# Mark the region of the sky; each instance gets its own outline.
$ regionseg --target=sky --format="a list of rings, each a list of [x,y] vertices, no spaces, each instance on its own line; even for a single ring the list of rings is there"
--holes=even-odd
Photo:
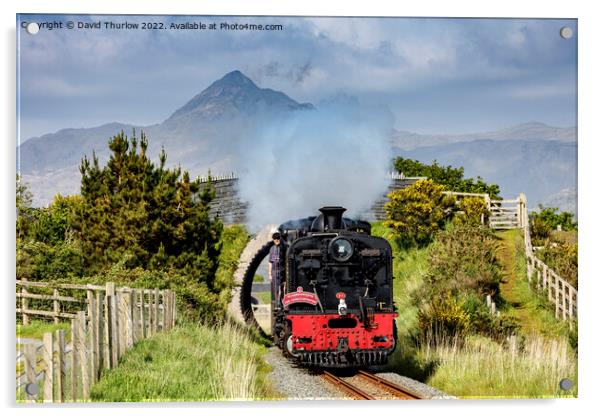
[[[18,132],[20,141],[69,127],[91,127],[114,121],[143,125],[160,123],[190,99],[228,72],[238,69],[262,87],[282,91],[295,100],[319,105],[341,94],[349,95],[368,105],[382,107],[394,115],[396,129],[422,133],[461,133],[494,130],[535,120],[556,127],[576,127],[577,55],[577,24],[575,19],[346,18],[279,17],[19,15],[17,23],[19,27],[25,22],[61,22],[63,27],[49,30],[43,26],[36,35],[29,35],[23,27],[17,31],[18,57]],[[95,23],[99,22],[162,23],[166,29],[144,30],[66,28],[67,22]],[[231,24],[282,24],[282,31],[220,30],[223,22]],[[168,29],[170,23],[217,23],[217,29]],[[573,30],[573,38],[563,39],[559,30],[566,25]]]

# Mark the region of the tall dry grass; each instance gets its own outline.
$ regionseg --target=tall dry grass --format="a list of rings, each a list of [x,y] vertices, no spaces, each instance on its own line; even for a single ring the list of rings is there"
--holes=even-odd
[[[577,397],[577,360],[567,341],[559,338],[545,338],[541,336],[531,336],[521,341],[516,337],[512,337],[503,345],[484,337],[469,337],[463,342],[456,338],[434,339],[422,345],[418,353],[421,361],[435,364],[438,368],[429,380],[430,384],[450,394],[466,398],[500,398]],[[559,383],[564,378],[569,378],[575,385],[568,391],[560,390]]]
[[[243,330],[231,324],[226,324],[218,328],[218,333],[221,341],[219,350],[215,351],[215,358],[212,365],[216,375],[215,381],[212,385],[215,397],[220,397],[224,400],[252,400],[258,398],[259,392],[255,381],[258,374],[258,363],[260,359],[259,349],[252,345],[248,345],[248,334]]]
[[[264,348],[255,342],[252,334],[247,330],[230,323],[214,326],[191,323],[183,323],[168,333],[160,333],[137,344],[125,354],[116,369],[107,371],[92,389],[92,401],[128,402],[133,401],[201,401],[224,400],[255,400],[275,397],[267,380],[268,369],[261,359]]]

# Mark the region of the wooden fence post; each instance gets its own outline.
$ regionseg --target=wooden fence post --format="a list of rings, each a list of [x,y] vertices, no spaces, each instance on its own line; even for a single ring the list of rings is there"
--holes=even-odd
[[[172,293],[173,300],[172,303],[172,318],[173,326],[175,326],[177,317],[177,308],[176,295],[175,291],[173,292]]]
[[[98,318],[96,314],[97,309],[96,305],[96,301],[93,292],[89,290],[89,307],[90,313],[87,328],[89,336],[88,340],[89,346],[89,354],[90,378],[92,384],[97,380],[98,373],[97,360],[98,352],[96,347],[97,343],[97,339],[98,335],[96,331],[96,322]]]
[[[118,358],[122,358],[121,357],[125,351],[126,327],[126,317],[125,298],[123,290],[116,290],[117,314],[117,325],[118,329],[117,334],[117,340],[116,344],[118,347]]]
[[[573,292],[571,288],[569,288],[568,303],[568,311],[564,311],[566,316],[566,312],[568,312],[569,318],[569,319],[573,319],[575,317],[574,315]],[[576,292],[575,295],[576,297]]]
[[[124,293],[124,302],[125,308],[124,312],[125,314],[126,332],[126,337],[125,342],[126,350],[131,348],[134,343],[134,303],[133,290],[130,290]]]
[[[169,290],[165,289],[162,292],[162,307],[163,312],[162,319],[162,330],[164,333],[167,329],[167,320],[168,322],[167,313],[167,305],[169,297],[168,296],[168,291]]]
[[[59,295],[59,291],[55,288],[53,292],[53,298],[54,296],[53,302],[54,318],[54,322],[55,324],[59,324],[60,304],[59,300],[58,299]]]
[[[24,344],[24,362],[25,378],[26,386],[31,385],[37,384],[36,375],[36,346],[32,344]],[[37,398],[37,394],[29,394],[27,387],[26,390],[26,402],[35,402]]]
[[[95,319],[94,323],[96,336],[95,351],[96,351],[95,360],[95,366],[98,373],[95,379],[98,379],[102,365],[102,359],[103,359],[101,347],[101,341],[103,333],[103,329],[102,324],[103,311],[102,298],[100,294],[100,291],[96,291],[95,296]]]
[[[169,290],[168,296],[169,300],[168,305],[168,328],[170,331],[173,327],[173,291]]]
[[[43,359],[45,368],[44,371],[44,402],[54,402],[53,386],[54,388],[54,363],[53,332],[47,332],[43,334],[43,344],[44,348]]]
[[[119,349],[118,336],[117,309],[116,295],[114,283],[110,282],[111,283],[107,283],[107,303],[110,304],[110,314],[109,318],[110,322],[109,343],[110,344],[109,348],[111,357],[111,361],[110,368],[116,367],[118,360],[118,347]]]
[[[171,322],[172,316],[172,291],[168,289],[167,296],[167,325],[165,329],[170,330],[172,326],[172,320]]]
[[[88,357],[86,345],[86,315],[84,311],[77,312],[78,318],[78,324],[79,352],[80,356],[79,356],[81,371],[82,393],[84,400],[88,400],[90,391],[90,373]]]
[[[114,364],[115,368],[121,355],[120,351],[121,347],[121,331],[123,327],[121,320],[121,298],[120,294],[119,289],[115,289],[115,320],[116,324],[115,326],[116,330],[113,331],[114,339],[114,352],[116,359]]]
[[[141,338],[140,317],[141,319],[140,307],[138,302],[140,290],[132,289],[132,300],[131,304],[132,312],[132,330],[133,342],[137,343]]]
[[[93,303],[93,299],[94,297],[93,290],[89,287],[92,285],[87,285],[88,287],[86,291],[86,315],[89,320],[91,320],[92,316],[92,311],[94,307]]]
[[[548,285],[547,284],[548,282],[547,277],[547,267],[544,265],[542,265],[542,279],[543,289],[547,290]]]
[[[109,282],[106,285],[105,291],[104,308],[103,331],[104,335],[104,353],[103,358],[104,364],[104,368],[108,369],[112,368],[112,341],[111,337],[113,328],[111,318],[112,315],[111,310],[111,302],[110,298],[113,294],[114,290],[113,284]]]
[[[552,293],[553,291],[553,275],[551,271],[547,265],[545,265],[545,272],[547,289],[548,299],[549,303],[553,301]]]
[[[30,321],[29,316],[26,312],[29,308],[29,304],[28,299],[29,298],[23,297],[21,299],[22,319],[23,325],[29,325]],[[22,284],[21,289],[21,294],[23,295],[28,293],[27,286]],[[25,278],[24,278],[21,280],[25,283],[29,280]]]
[[[561,282],[556,275],[555,280],[555,317],[558,319],[560,316],[560,305],[562,301],[563,308],[564,310],[564,287]],[[563,290],[561,292],[561,286]]]
[[[71,350],[71,401],[76,402],[78,398],[78,385],[77,381],[78,379],[77,375],[79,370],[78,369],[79,343],[78,336],[78,318],[76,317],[72,319],[71,324],[72,347]]]
[[[140,291],[140,319],[141,329],[140,334],[141,334],[140,338],[145,340],[146,336],[146,320],[145,315],[146,317],[145,304],[145,292],[147,292],[143,289],[141,290]]]
[[[148,321],[147,336],[151,336],[154,332],[153,327],[154,329],[154,300],[153,302],[154,296],[154,291],[155,290],[151,289],[148,292]]]
[[[154,292],[153,317],[153,334],[157,333],[159,329],[159,289],[155,288]]]
[[[65,330],[57,330],[56,333],[57,349],[56,347],[57,357],[57,390],[58,396],[57,398],[59,403],[63,403],[65,399],[65,360],[64,362],[65,354]]]

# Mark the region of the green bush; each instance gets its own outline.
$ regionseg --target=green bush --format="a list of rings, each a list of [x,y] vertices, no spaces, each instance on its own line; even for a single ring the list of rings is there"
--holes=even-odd
[[[73,225],[75,212],[81,209],[83,201],[80,195],[63,196],[57,193],[50,205],[44,208],[37,208],[33,210],[33,218],[30,225],[29,235],[31,239],[51,244],[58,244],[65,241],[73,240],[74,236]]]
[[[165,270],[146,270],[139,267],[132,269],[126,266],[128,261],[127,257],[115,264],[111,268],[104,272],[81,278],[80,283],[104,284],[108,282],[114,282],[117,287],[124,287],[154,289],[171,289],[176,293],[178,309],[178,315],[190,320],[216,323],[222,321],[225,316],[228,300],[220,297],[219,293],[212,292],[204,282],[191,280],[187,275],[175,269]]]
[[[463,338],[469,331],[471,325],[470,320],[470,316],[465,309],[463,300],[448,292],[440,297],[433,298],[429,303],[424,305],[418,312],[418,323],[424,341],[429,342],[435,342],[445,338]]]
[[[499,284],[502,278],[502,272],[496,258],[496,251],[498,240],[488,227],[465,224],[451,226],[437,235],[436,241],[431,250],[430,267],[421,296],[428,300],[439,294],[450,291],[454,294],[461,293],[472,293],[483,299],[488,294],[496,295],[499,291]]]
[[[469,332],[481,334],[497,339],[501,339],[516,329],[516,324],[492,315],[484,302],[487,295],[493,295],[494,299],[498,298],[499,286],[502,276],[501,266],[497,262],[496,257],[497,239],[489,228],[472,224],[454,224],[438,234],[434,243],[430,248],[429,267],[424,283],[414,294],[414,302],[421,309],[420,327],[423,336],[436,339],[449,337],[451,335],[462,337]],[[468,320],[466,326],[463,319]]]
[[[453,219],[454,223],[461,224],[471,224],[478,225],[486,222],[489,216],[489,210],[485,201],[483,198],[475,197],[468,197],[460,200],[458,208],[461,212],[456,212]]]
[[[568,231],[577,229],[577,223],[574,219],[574,214],[569,212],[558,212],[559,208],[551,207],[544,208],[543,205],[539,204],[539,212],[533,211],[529,214],[531,237],[534,245],[543,245],[546,240],[550,238],[552,232],[559,227],[563,230]]]
[[[441,230],[450,216],[454,205],[454,198],[443,194],[444,187],[429,180],[420,180],[406,188],[394,191],[388,194],[389,201],[385,205],[387,220],[383,223],[394,230],[397,238],[400,243],[407,246],[416,245],[420,246],[430,243],[437,231]]]
[[[490,309],[484,302],[482,297],[479,297],[474,294],[463,295],[464,302],[463,305],[470,317],[471,327],[471,333],[488,337],[501,342],[509,336],[517,333],[520,326],[519,320],[515,317],[502,314],[498,315],[492,314]]]
[[[578,288],[578,245],[574,244],[558,242],[554,242],[547,240],[544,247],[535,251],[535,255],[550,267],[558,274],[576,288]]]
[[[76,241],[65,241],[59,242],[53,245],[38,241],[17,241],[16,274],[18,279],[26,278],[32,280],[54,280],[68,278],[77,278],[83,276],[85,272],[84,257],[80,244]]]

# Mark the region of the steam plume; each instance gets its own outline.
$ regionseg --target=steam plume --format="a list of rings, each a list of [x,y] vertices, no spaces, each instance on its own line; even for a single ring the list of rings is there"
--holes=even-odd
[[[249,202],[248,225],[253,232],[267,223],[280,223],[287,220],[316,215],[319,208],[328,205],[341,205],[348,209],[345,216],[356,218],[369,211],[371,204],[386,190],[388,183],[385,174],[391,159],[389,139],[393,121],[391,114],[381,109],[370,108],[351,103],[332,102],[318,109],[310,111],[297,111],[288,116],[278,119],[264,119],[260,127],[255,129],[254,137],[241,143],[243,159],[239,163],[242,169],[239,185],[239,193],[242,199]]]

